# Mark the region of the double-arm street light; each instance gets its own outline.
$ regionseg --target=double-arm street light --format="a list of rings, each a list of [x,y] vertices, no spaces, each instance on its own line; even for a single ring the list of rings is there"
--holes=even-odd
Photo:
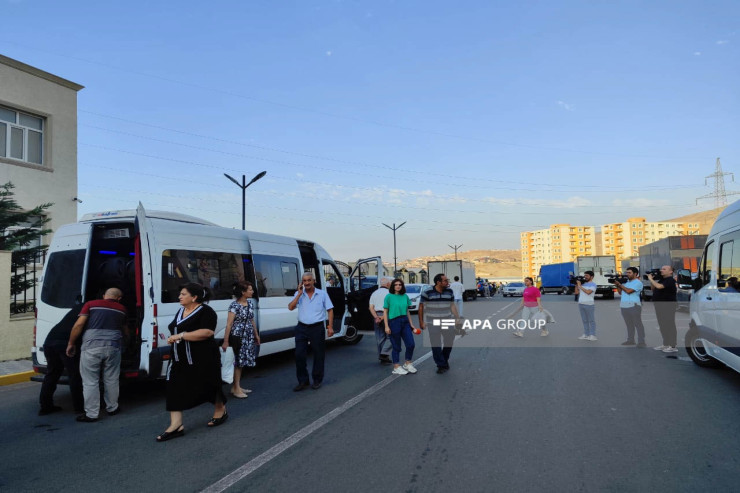
[[[242,174],[242,183],[240,183],[234,178],[228,174],[224,173],[225,178],[226,177],[242,189],[242,230],[245,230],[246,203],[246,188],[266,175],[266,171],[262,171],[251,179],[250,183],[246,183],[246,176]]]
[[[393,231],[394,251],[394,270],[393,277],[395,278],[397,274],[397,267],[396,244],[396,230],[400,229],[406,222],[406,221],[397,226],[394,222],[392,227],[384,223],[382,224]],[[381,276],[380,272],[378,275]]]

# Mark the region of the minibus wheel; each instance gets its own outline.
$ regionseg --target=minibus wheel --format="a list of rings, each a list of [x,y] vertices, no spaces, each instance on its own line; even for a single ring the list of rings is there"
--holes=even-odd
[[[685,337],[685,344],[687,353],[694,363],[702,367],[715,368],[720,367],[721,363],[715,359],[709,356],[699,336],[699,332],[697,328],[693,326],[687,333]]]
[[[354,345],[358,343],[363,337],[355,327],[351,325],[347,325],[346,335],[340,339],[343,344]]]

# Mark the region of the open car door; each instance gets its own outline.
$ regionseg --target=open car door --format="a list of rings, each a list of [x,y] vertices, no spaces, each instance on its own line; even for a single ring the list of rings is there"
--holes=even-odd
[[[359,331],[374,331],[374,320],[369,311],[369,301],[372,294],[380,285],[381,278],[386,275],[380,256],[358,260],[351,272],[349,278],[349,287],[347,297],[347,305],[351,318],[351,322],[354,328]]]

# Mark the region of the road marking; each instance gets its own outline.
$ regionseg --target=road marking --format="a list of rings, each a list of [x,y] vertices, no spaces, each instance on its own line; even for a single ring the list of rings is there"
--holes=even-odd
[[[356,405],[380,390],[399,377],[399,375],[392,375],[379,382],[310,424],[243,465],[217,482],[203,490],[202,493],[221,493],[243,479],[314,432],[326,425]],[[432,354],[430,351],[413,362],[417,365],[430,358]]]

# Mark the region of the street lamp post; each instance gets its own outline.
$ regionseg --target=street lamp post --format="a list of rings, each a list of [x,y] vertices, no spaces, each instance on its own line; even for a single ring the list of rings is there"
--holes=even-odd
[[[384,223],[382,224],[393,231],[394,251],[394,270],[393,277],[395,278],[397,274],[397,267],[396,244],[396,231],[402,227],[406,222],[405,220],[404,222],[397,226],[394,222],[392,227]],[[378,275],[380,276],[380,272]]]
[[[252,178],[252,180],[248,183],[246,183],[246,176],[242,174],[242,183],[240,183],[234,178],[228,174],[224,173],[225,178],[226,177],[242,189],[242,230],[245,230],[246,204],[246,188],[266,175],[266,171],[263,171],[258,174]]]
[[[458,249],[462,247],[463,245],[461,244],[459,245],[454,245],[456,246],[451,245],[447,245],[451,248],[454,249],[455,253],[455,260],[457,260],[457,253]]]

